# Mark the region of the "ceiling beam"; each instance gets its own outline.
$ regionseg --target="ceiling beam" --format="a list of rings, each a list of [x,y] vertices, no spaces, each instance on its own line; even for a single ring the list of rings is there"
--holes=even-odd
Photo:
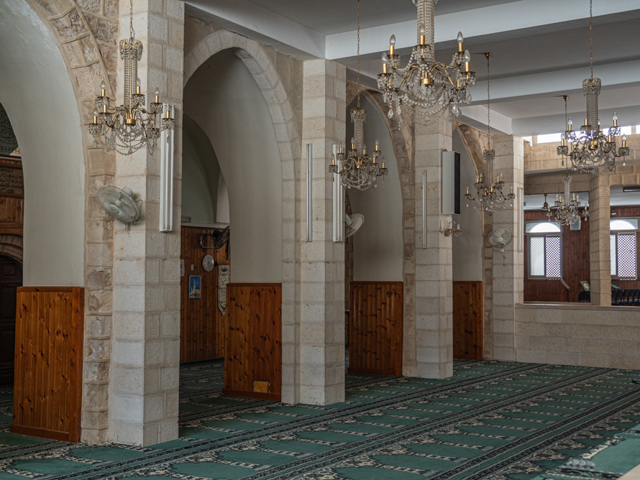
[[[565,30],[568,22],[587,21],[590,14],[584,0],[523,0],[517,2],[468,10],[461,12],[443,15],[436,15],[435,36],[436,45],[443,43],[454,45],[458,31],[462,31],[466,39],[477,38],[485,41],[492,39],[506,39],[521,36],[523,31],[527,31],[527,35],[538,33]],[[361,29],[361,55],[380,54],[388,49],[390,36],[395,33],[397,41],[396,50],[411,49],[416,43],[416,20],[408,21]],[[326,59],[338,60],[356,56],[356,30],[326,36]],[[638,8],[638,0],[609,0],[596,3],[593,8],[594,19],[605,16],[623,14],[633,11],[637,14]]]

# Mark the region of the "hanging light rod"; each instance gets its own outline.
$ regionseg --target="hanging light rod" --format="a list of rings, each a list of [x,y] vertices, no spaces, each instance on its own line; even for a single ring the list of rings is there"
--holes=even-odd
[[[357,0],[357,107],[351,110],[351,119],[354,125],[354,136],[351,140],[351,149],[345,153],[343,146],[339,147],[337,155],[333,156],[329,168],[330,173],[338,174],[342,184],[348,188],[355,188],[361,190],[366,190],[371,187],[377,188],[377,177],[382,177],[383,181],[388,172],[384,162],[380,165],[379,158],[382,154],[377,140],[373,153],[369,157],[364,141],[364,123],[366,119],[366,111],[361,107],[360,62],[360,0]]]

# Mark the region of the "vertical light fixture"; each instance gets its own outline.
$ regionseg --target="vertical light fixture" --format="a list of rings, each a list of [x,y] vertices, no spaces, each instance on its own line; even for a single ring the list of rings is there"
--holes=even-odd
[[[307,242],[313,242],[313,205],[312,201],[313,191],[313,144],[307,144]]]
[[[174,176],[174,129],[166,129],[161,133],[160,144],[161,148],[160,163],[160,201],[159,228],[161,232],[171,232],[173,229],[173,198]],[[163,115],[166,116],[174,117],[174,105],[163,104]]]
[[[345,223],[344,198],[345,192],[337,173],[333,173],[333,242],[339,242],[344,241]],[[337,144],[333,144],[333,152],[334,158],[337,156],[340,146]]]

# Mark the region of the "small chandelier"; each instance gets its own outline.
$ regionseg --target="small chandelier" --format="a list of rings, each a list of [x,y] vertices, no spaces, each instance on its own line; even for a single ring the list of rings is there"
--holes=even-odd
[[[545,201],[543,208],[547,211],[547,215],[549,219],[563,225],[569,225],[573,223],[577,220],[583,217],[587,220],[589,215],[588,205],[582,207],[578,195],[570,193],[570,189],[571,177],[567,174],[563,177],[564,187],[564,199],[557,195],[553,206],[549,206],[546,200],[546,193],[545,196]]]
[[[567,129],[562,136],[561,145],[557,147],[557,154],[566,157],[570,158],[572,171],[583,173],[597,173],[600,166],[607,166],[610,171],[615,170],[615,158],[628,156],[630,151],[626,144],[626,135],[622,135],[621,146],[617,148],[617,138],[621,134],[617,114],[613,114],[613,125],[609,129],[607,136],[601,129],[598,108],[598,99],[601,89],[601,79],[593,77],[593,55],[592,0],[590,0],[590,22],[589,26],[590,38],[590,59],[591,77],[583,81],[583,92],[586,97],[587,116],[579,132],[573,130],[573,123],[570,117],[567,123]],[[565,99],[565,116],[566,114],[566,97]]]
[[[377,158],[382,154],[377,140],[372,156],[367,155],[364,143],[364,123],[366,119],[366,111],[360,107],[360,0],[357,0],[357,7],[357,79],[357,108],[351,110],[351,119],[354,126],[354,136],[351,140],[351,149],[345,155],[344,148],[340,147],[337,155],[338,163],[336,163],[336,158],[332,156],[329,172],[340,175],[342,184],[348,188],[356,188],[360,190],[366,190],[370,187],[377,188],[377,177],[382,176],[384,182],[384,176],[389,174],[384,162],[380,165]]]
[[[487,178],[483,178],[482,173],[476,177],[475,185],[476,195],[474,196],[470,195],[469,187],[467,187],[465,197],[475,203],[477,207],[491,213],[496,208],[504,208],[507,201],[512,200],[515,196],[511,187],[510,193],[505,195],[503,191],[504,182],[501,173],[493,182],[493,163],[495,156],[495,151],[492,147],[492,140],[490,124],[490,62],[491,52],[486,52],[485,55],[487,59],[487,134],[488,138],[487,147],[483,151],[483,158],[486,166]]]
[[[459,103],[471,103],[471,95],[466,88],[475,85],[476,75],[470,69],[470,52],[464,49],[462,32],[457,35],[458,49],[449,65],[435,61],[434,8],[438,0],[412,0],[417,9],[417,34],[418,44],[414,46],[408,63],[404,68],[400,68],[400,56],[395,53],[396,35],[391,35],[389,53],[382,53],[382,62],[383,72],[378,75],[378,86],[390,108],[388,114],[390,119],[397,113],[399,123],[402,122],[402,104],[425,108],[425,116],[432,116],[449,108],[449,119],[460,116]]]
[[[135,33],[133,27],[133,9],[131,0],[130,5],[130,39],[120,41],[120,55],[124,63],[124,105],[112,107],[110,103],[110,99],[106,94],[106,85],[104,80],[101,84],[101,92],[96,101],[93,116],[93,121],[89,126],[89,131],[94,137],[94,147],[98,146],[100,138],[106,150],[113,149],[124,155],[130,155],[141,148],[146,147],[152,155],[161,131],[174,128],[174,121],[170,116],[170,110],[166,111],[166,117],[161,118],[163,107],[161,102],[159,89],[155,89],[155,100],[150,105],[149,110],[144,109],[145,95],[140,92],[140,81],[138,77],[138,62],[141,58],[143,50],[142,42],[135,39]]]

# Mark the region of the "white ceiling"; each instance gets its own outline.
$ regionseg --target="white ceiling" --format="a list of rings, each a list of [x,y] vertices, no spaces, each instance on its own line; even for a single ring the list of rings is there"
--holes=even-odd
[[[585,105],[581,90],[582,80],[589,77],[589,0],[439,0],[436,6],[435,32],[438,58],[447,62],[455,48],[455,38],[459,30],[465,34],[465,46],[472,54],[472,68],[478,73],[478,84],[473,90],[473,106],[463,108],[463,121],[479,127],[486,121],[486,62],[483,52],[491,51],[492,126],[506,133],[521,135],[557,132],[564,128],[564,103],[559,96],[569,94],[569,115],[577,119],[584,118]],[[321,57],[339,62],[354,70],[356,65],[356,0],[184,0],[190,6],[188,13],[200,18],[214,20],[233,30],[303,59]],[[602,78],[603,90],[600,99],[600,115],[604,126],[608,126],[612,114],[616,110],[622,125],[640,125],[640,0],[593,0],[594,24],[594,76]],[[389,35],[396,34],[398,52],[407,56],[416,40],[416,11],[411,0],[362,0],[361,5],[361,47],[363,83],[373,87],[380,68],[380,54],[388,48]]]

